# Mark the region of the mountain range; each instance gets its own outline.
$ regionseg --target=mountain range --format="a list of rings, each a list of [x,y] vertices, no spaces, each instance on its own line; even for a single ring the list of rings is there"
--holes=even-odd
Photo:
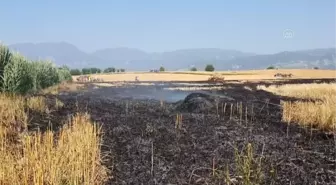
[[[286,51],[273,54],[260,54],[244,52],[236,50],[231,50],[215,48],[184,49],[166,52],[156,53],[149,53],[138,49],[122,47],[118,48],[109,48],[98,50],[92,53],[85,52],[70,43],[62,42],[48,42],[44,43],[22,43],[14,44],[7,46],[13,51],[18,52],[32,60],[46,59],[54,61],[58,65],[66,65],[72,68],[97,67],[102,69],[108,67],[123,68],[129,71],[140,71],[153,69],[157,69],[162,65],[168,70],[188,70],[193,67],[203,70],[206,64],[213,64],[216,70],[237,70],[260,69],[264,69],[270,66],[274,66],[280,68],[310,68],[317,67],[323,69],[336,69],[336,52],[335,48],[325,48],[294,51]]]

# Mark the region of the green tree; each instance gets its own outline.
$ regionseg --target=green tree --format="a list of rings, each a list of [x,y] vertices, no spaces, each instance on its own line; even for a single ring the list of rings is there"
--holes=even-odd
[[[125,69],[120,69],[120,72],[125,72]]]
[[[91,69],[87,68],[83,68],[82,71],[83,76],[84,75],[91,74]]]
[[[271,66],[267,67],[267,69],[275,69],[275,67],[274,66]]]
[[[162,65],[159,70],[160,71],[162,72],[166,70],[165,69]]]
[[[81,71],[78,69],[71,69],[70,72],[71,75],[81,75]]]
[[[212,72],[215,70],[214,66],[211,64],[207,64],[205,68],[205,71]]]
[[[113,67],[109,67],[105,69],[104,72],[105,73],[113,73],[117,70]]]
[[[94,68],[90,68],[90,74],[92,74],[101,73],[101,69],[93,67]]]
[[[197,68],[195,67],[193,67],[189,70],[192,71],[197,71]]]

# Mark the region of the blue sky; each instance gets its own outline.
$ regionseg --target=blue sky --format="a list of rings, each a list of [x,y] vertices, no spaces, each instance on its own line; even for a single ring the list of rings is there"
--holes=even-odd
[[[151,52],[158,52],[189,48],[211,48],[234,49],[248,52],[265,53],[273,53],[286,50],[295,50],[316,48],[335,47],[335,0],[280,0],[276,1],[266,0],[235,0],[229,1],[221,0],[95,0],[9,0],[1,2],[0,19],[0,40],[6,44],[26,42],[58,42],[62,41],[71,43],[83,50],[90,52],[100,48],[123,47],[136,48]],[[283,33],[287,28],[294,34],[292,38],[285,39]]]

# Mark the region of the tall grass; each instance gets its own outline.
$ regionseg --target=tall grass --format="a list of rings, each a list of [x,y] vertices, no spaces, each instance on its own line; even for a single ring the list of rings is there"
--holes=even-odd
[[[46,102],[45,98],[41,96],[33,96],[35,97],[30,97],[26,99],[26,106],[30,109],[34,111],[36,111],[42,113],[46,112],[47,109]]]
[[[27,123],[28,117],[26,113],[25,112],[25,102],[23,97],[10,94],[4,94],[0,93],[0,138],[6,136],[7,140],[7,142],[13,142],[19,139],[20,133],[21,133],[27,129]],[[0,142],[1,146],[3,143]]]
[[[88,114],[78,114],[73,117],[66,123],[60,131],[56,133],[51,130],[42,133],[38,131],[28,131],[28,118],[29,114],[28,109],[42,113],[47,113],[48,107],[44,97],[27,97],[18,95],[45,89],[49,87],[56,86],[63,81],[72,80],[69,69],[65,67],[58,68],[50,62],[44,61],[30,61],[17,53],[11,53],[7,47],[0,45],[0,185],[8,185],[17,184],[28,185],[32,184],[37,185],[52,184],[82,184],[87,185],[104,183],[107,178],[107,170],[101,163],[102,156],[100,150],[101,141],[100,134],[100,130],[95,123],[92,123]],[[54,106],[57,109],[65,105],[57,99]]]
[[[268,173],[265,168],[264,163],[265,163],[264,159],[263,152],[259,155],[256,154],[252,144],[250,142],[240,150],[236,146],[234,149],[234,159],[235,163],[232,167],[226,166],[226,170],[218,170],[217,174],[216,174],[219,179],[223,180],[225,185],[255,185],[264,184],[266,175],[273,175],[272,172]]]
[[[2,77],[3,77],[5,67],[11,60],[12,55],[8,48],[1,45],[0,45],[0,87],[3,87],[3,78],[1,78]]]
[[[92,123],[88,114],[78,114],[68,121],[57,134],[50,130],[44,133],[38,132],[25,132],[27,127],[27,115],[24,111],[26,105],[23,97],[14,95],[0,94],[0,184],[59,184],[102,184],[107,178],[107,171],[105,167],[101,165],[101,159],[100,146],[101,144],[100,131],[96,124]]]
[[[336,124],[336,84],[301,84],[297,85],[286,85],[275,87],[277,86],[271,86],[267,88],[263,86],[259,86],[259,89],[263,89],[279,95],[304,99],[308,99],[308,101],[296,101],[292,102],[288,101],[283,101],[282,104],[283,109],[283,113],[282,120],[288,122],[296,122],[304,126],[315,127],[327,131],[334,131]]]
[[[58,68],[52,63],[48,61],[31,61],[27,59],[21,55],[17,53],[13,53],[9,51],[8,47],[0,45],[0,91],[6,92],[25,93],[42,89],[55,85],[63,81],[68,80],[72,80],[71,74],[69,69],[65,67]]]
[[[106,179],[106,169],[100,163],[100,142],[99,131],[95,124],[90,123],[88,116],[82,114],[74,117],[73,120],[66,124],[58,135],[49,130],[44,134],[37,132],[22,136],[21,145],[13,149],[12,145],[8,144],[4,135],[0,135],[0,141],[1,145],[0,150],[0,184],[52,184],[102,184]]]
[[[253,147],[251,143],[248,143],[247,146],[245,153],[244,152],[244,151],[239,152],[237,148],[235,148],[235,162],[237,173],[239,177],[242,177],[242,184],[247,185],[255,185],[262,184],[264,177],[262,166],[262,158],[263,156],[259,157],[259,158],[255,156]]]

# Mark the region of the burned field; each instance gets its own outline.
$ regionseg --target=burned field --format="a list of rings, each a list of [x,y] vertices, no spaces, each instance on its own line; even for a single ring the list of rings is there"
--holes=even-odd
[[[50,122],[55,126],[76,112],[89,112],[92,120],[100,124],[103,135],[102,151],[105,155],[103,164],[109,168],[110,178],[108,184],[282,184],[336,184],[335,159],[335,142],[333,134],[320,131],[318,129],[299,126],[294,123],[288,124],[282,121],[282,109],[280,105],[280,100],[297,101],[297,98],[280,96],[256,88],[256,84],[246,84],[224,85],[222,90],[195,92],[163,91],[162,88],[174,85],[119,87],[96,87],[88,86],[86,90],[78,92],[64,93],[57,95],[45,95],[51,102],[56,97],[64,103],[63,107],[49,114],[36,115],[32,120],[45,120],[46,124]],[[178,92],[179,101],[165,101],[159,97],[172,96]],[[138,95],[150,92],[159,92],[160,96],[147,97]],[[299,101],[312,101],[301,99]]]

